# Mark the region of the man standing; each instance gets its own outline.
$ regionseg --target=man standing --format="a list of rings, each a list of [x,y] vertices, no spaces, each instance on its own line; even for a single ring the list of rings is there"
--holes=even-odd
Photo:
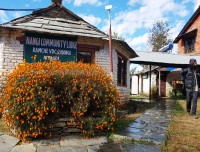
[[[199,86],[200,80],[200,74],[198,69],[197,68],[197,61],[195,59],[191,58],[189,62],[189,67],[185,69],[181,72],[181,79],[182,81],[183,79],[186,90],[186,108],[187,112],[193,116],[197,119],[198,117],[196,115],[197,104],[198,94],[198,89],[200,85]]]

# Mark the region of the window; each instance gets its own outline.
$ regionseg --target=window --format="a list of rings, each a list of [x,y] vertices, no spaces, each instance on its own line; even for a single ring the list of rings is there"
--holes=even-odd
[[[122,56],[118,56],[118,71],[117,72],[118,76],[117,74],[118,80],[117,78],[118,85],[122,86],[126,86],[127,84],[126,85],[127,81],[127,59],[123,58]]]
[[[77,60],[77,62],[83,61],[81,62],[90,64],[94,63],[95,55],[95,51],[98,51],[99,48],[97,46],[82,44],[78,44]]]
[[[184,42],[184,47],[185,53],[190,53],[195,52],[195,43],[196,37],[193,37],[185,40],[183,40]]]
[[[80,61],[84,63],[88,63],[91,64],[92,62],[92,52],[78,52],[77,55],[77,61],[79,62]]]

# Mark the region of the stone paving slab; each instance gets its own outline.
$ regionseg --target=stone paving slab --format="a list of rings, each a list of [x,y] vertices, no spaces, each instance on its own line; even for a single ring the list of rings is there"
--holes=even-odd
[[[142,122],[138,123],[134,123],[128,126],[132,128],[143,129],[145,126],[146,128],[147,123],[143,122],[145,123],[140,123]]]
[[[121,145],[116,143],[108,143],[108,144],[100,146],[100,150],[97,152],[123,152],[122,149]]]
[[[38,146],[37,148],[37,152],[60,152],[61,151],[61,147],[58,145],[51,145],[47,146]]]
[[[6,135],[1,135],[0,137],[4,142],[10,144],[8,145],[15,146],[20,140],[17,138],[12,136]]]
[[[1,135],[0,138],[0,152],[10,152],[13,148],[20,140],[17,138],[12,136],[6,135]]]
[[[106,139],[105,142],[104,141],[104,139],[101,139],[102,137],[101,138],[93,139],[88,139],[90,140],[85,139],[81,139],[83,145],[86,146],[97,145],[99,145],[106,142],[108,141]]]
[[[2,143],[4,144],[0,144],[0,152],[10,152],[14,146],[8,145],[10,144]]]
[[[129,127],[125,129],[124,132],[119,133],[124,136],[132,137],[136,139],[142,138],[143,136],[143,132],[141,132],[141,130],[136,128],[134,129],[130,127]]]
[[[96,142],[96,146],[97,145],[103,144],[108,142],[108,139],[105,137],[99,137],[96,139],[91,139]]]
[[[96,146],[89,146],[87,147],[88,151],[89,152],[99,152],[97,151],[101,148],[100,147],[99,145],[94,145]]]
[[[107,143],[107,139],[106,137],[102,137],[91,139],[88,140],[83,138],[79,136],[68,136],[64,137],[61,137],[60,144],[60,146],[64,146],[62,147],[69,146],[75,146],[82,147],[86,146],[99,145],[106,143]]]
[[[137,144],[133,144],[135,145],[127,145],[125,146],[127,147],[123,148],[123,152],[161,152],[161,150],[159,146],[149,145]]]
[[[79,136],[67,136],[65,137],[61,137],[60,144],[60,146],[65,147],[75,146],[79,147],[83,147],[84,146],[81,140],[81,137]]]
[[[13,148],[10,152],[36,152],[36,147],[34,147],[33,143],[30,144],[18,145]]]
[[[60,144],[60,138],[51,138],[53,139],[41,140],[37,140],[33,141],[33,144],[37,146],[43,146],[52,145],[56,145]]]
[[[60,152],[88,152],[87,148],[86,147],[82,147],[75,146],[71,147],[61,147],[61,148]]]

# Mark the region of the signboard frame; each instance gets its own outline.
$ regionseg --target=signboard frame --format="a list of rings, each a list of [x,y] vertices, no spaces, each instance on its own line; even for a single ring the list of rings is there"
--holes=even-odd
[[[77,45],[77,38],[75,37],[70,37],[46,34],[36,33],[26,33],[25,37],[24,50],[24,59],[29,63],[37,62],[41,61],[42,62],[50,60],[58,60],[62,62],[69,62],[71,61],[76,62],[77,60],[77,54],[78,50]],[[34,59],[35,57],[35,61]]]

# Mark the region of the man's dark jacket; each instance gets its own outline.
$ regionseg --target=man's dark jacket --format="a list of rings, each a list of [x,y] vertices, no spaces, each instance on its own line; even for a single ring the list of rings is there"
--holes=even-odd
[[[189,90],[194,91],[195,87],[195,79],[194,75],[195,71],[196,70],[196,76],[198,88],[200,88],[200,71],[197,69],[196,68],[195,70],[189,67],[184,69],[183,69],[181,73],[181,80],[184,81],[185,88]]]

